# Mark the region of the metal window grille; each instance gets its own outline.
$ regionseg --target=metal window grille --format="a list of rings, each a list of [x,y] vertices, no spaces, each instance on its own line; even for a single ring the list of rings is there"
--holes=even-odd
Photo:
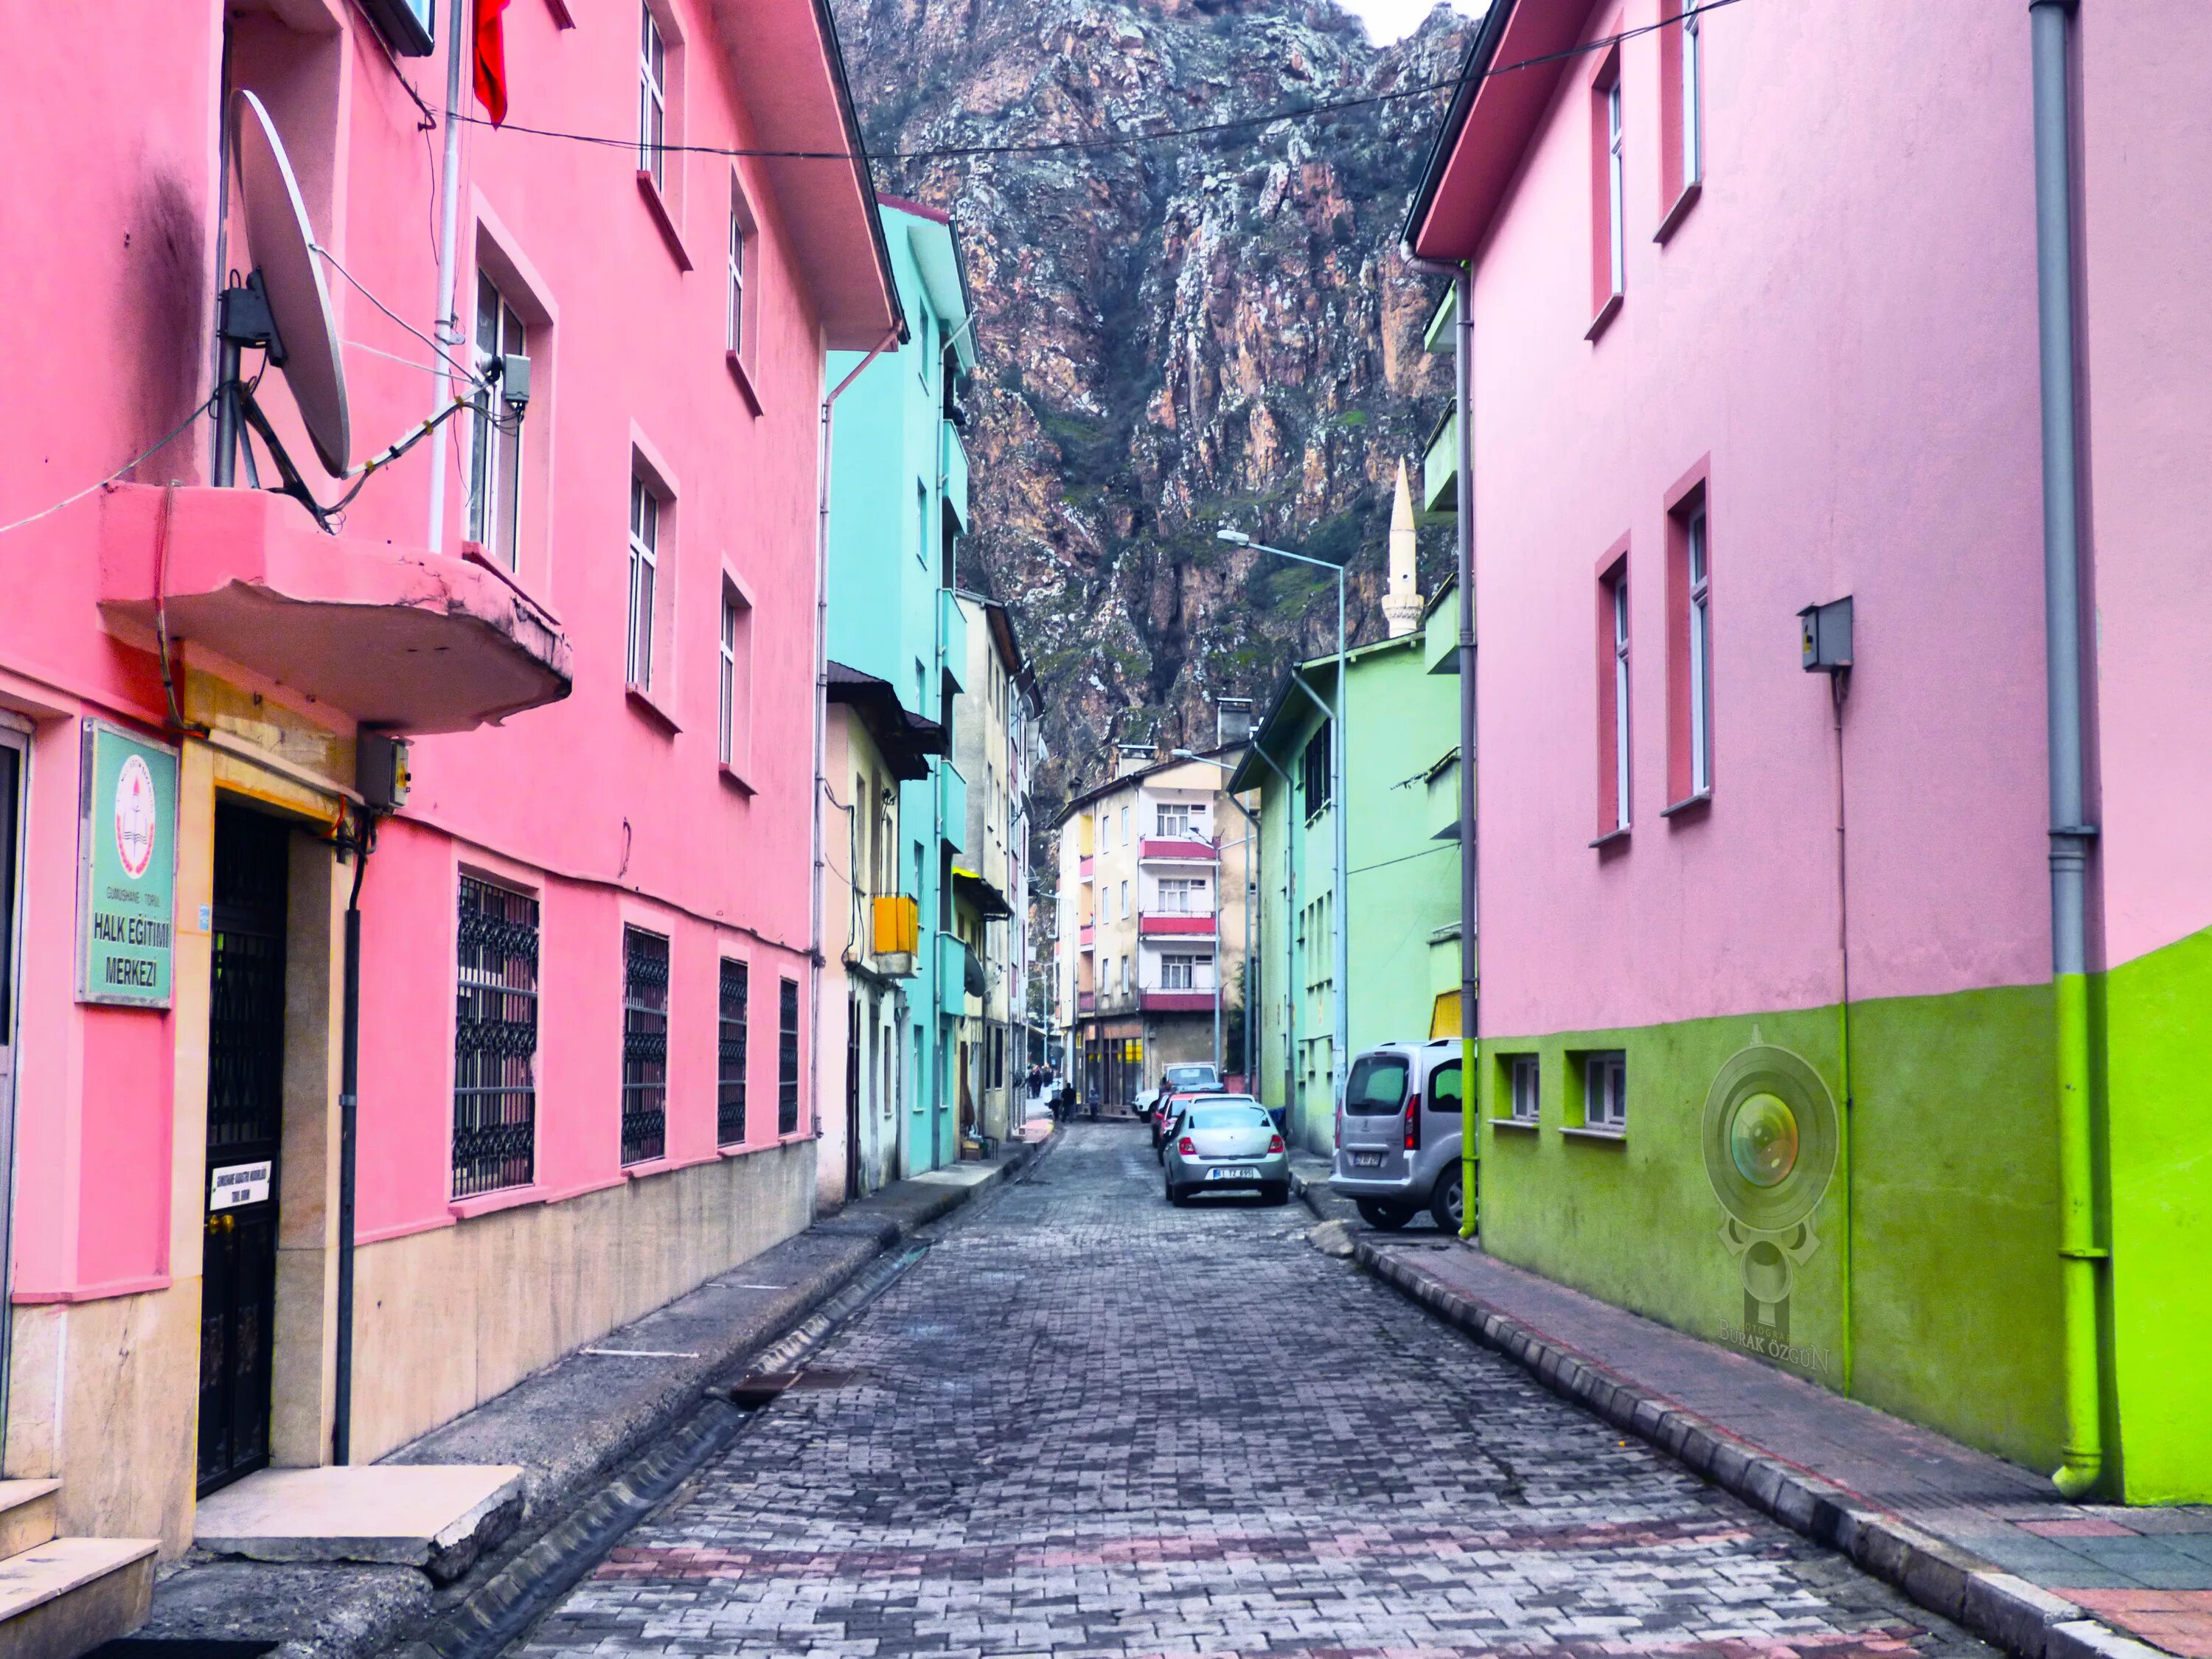
[[[799,1126],[799,988],[796,981],[787,978],[780,980],[778,1059],[778,1132],[781,1136],[796,1133]]]
[[[621,1158],[625,1165],[663,1157],[665,1150],[665,1102],[670,963],[668,939],[633,927],[624,928],[625,976]]]
[[[534,1179],[535,1061],[538,1046],[539,905],[532,896],[465,875],[459,882],[452,1175],[452,1192],[455,1198],[528,1184]]]
[[[725,1146],[742,1143],[745,1137],[748,1037],[749,967],[744,963],[726,959],[720,963],[718,1068],[717,1143]]]

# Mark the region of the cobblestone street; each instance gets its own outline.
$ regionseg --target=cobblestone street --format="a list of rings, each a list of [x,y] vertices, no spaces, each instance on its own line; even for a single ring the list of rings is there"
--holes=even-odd
[[[811,1358],[812,1384],[784,1394],[555,1609],[529,1640],[538,1654],[1121,1655],[1216,1653],[1409,1656],[1519,1653],[1759,1656],[1984,1655],[1990,1651],[1853,1569],[1571,1407],[1354,1269],[1308,1246],[1309,1213],[1237,1199],[1171,1210],[1140,1127],[1079,1124],[1023,1180],[975,1204],[892,1289]]]

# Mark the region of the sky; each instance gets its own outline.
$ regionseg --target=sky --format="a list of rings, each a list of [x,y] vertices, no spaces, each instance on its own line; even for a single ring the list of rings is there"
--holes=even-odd
[[[1480,16],[1486,9],[1486,0],[1337,0],[1337,4],[1361,20],[1371,42],[1379,46],[1393,42],[1413,32],[1425,19],[1434,4],[1449,3],[1452,10],[1468,17]]]

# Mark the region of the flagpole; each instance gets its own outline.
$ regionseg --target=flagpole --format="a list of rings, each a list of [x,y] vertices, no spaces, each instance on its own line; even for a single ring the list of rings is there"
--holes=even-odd
[[[448,38],[445,133],[441,185],[441,221],[434,333],[444,349],[434,354],[433,414],[443,412],[451,395],[450,353],[461,343],[454,294],[456,277],[460,120],[465,20],[470,0],[453,0]],[[433,552],[442,552],[448,436],[446,423],[441,422],[433,434],[427,547]]]

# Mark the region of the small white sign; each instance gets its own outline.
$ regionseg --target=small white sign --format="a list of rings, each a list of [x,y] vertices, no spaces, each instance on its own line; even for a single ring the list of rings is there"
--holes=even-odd
[[[270,1196],[273,1163],[266,1160],[215,1170],[211,1173],[208,1210],[211,1214],[242,1206],[266,1201]]]

